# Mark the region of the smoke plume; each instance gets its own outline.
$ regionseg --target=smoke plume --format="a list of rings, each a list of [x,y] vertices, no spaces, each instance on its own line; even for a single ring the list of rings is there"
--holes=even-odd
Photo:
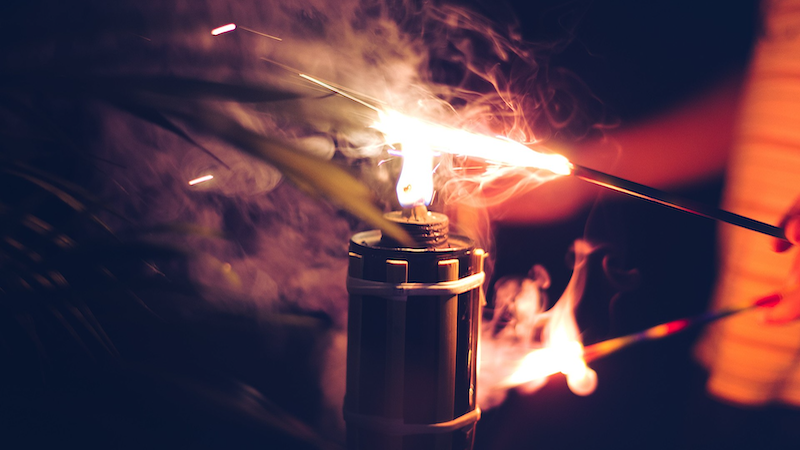
[[[498,24],[467,9],[439,2],[356,0],[193,1],[183,0],[169,2],[85,2],[79,12],[71,5],[52,5],[46,12],[67,38],[3,52],[5,65],[18,71],[40,70],[69,73],[182,76],[214,81],[276,86],[302,95],[303,99],[270,103],[218,104],[247,128],[283,140],[317,156],[346,163],[377,193],[386,207],[392,204],[397,163],[378,164],[386,156],[381,135],[370,128],[374,112],[356,102],[337,96],[298,77],[303,72],[345,89],[361,99],[450,126],[531,143],[540,142],[580,121],[576,99],[562,93],[570,88],[570,80],[545,65],[552,46],[524,43],[513,23]],[[89,114],[95,135],[93,151],[104,160],[92,184],[110,204],[137,227],[183,221],[222,231],[230,241],[186,237],[186,244],[213,257],[224,269],[198,261],[191,269],[194,280],[228,293],[210,298],[220,308],[240,308],[237,302],[248,301],[248,308],[267,311],[296,310],[322,313],[330,319],[337,334],[324,352],[321,386],[333,417],[339,417],[344,389],[344,339],[347,297],[344,287],[348,239],[364,226],[332,205],[308,196],[282,179],[280,172],[198,129],[183,130],[210,154],[171,132],[106,105],[93,105]],[[532,279],[498,282],[498,309],[483,344],[483,354],[502,359],[508,356],[496,346],[513,339],[529,347],[542,326],[540,292],[548,287],[547,277],[537,268]],[[472,175],[457,158],[443,156],[436,174],[438,193],[434,207],[452,210],[457,230],[474,236],[483,248],[491,248],[484,205],[503,200],[479,196],[483,184],[498,178],[500,173]],[[482,367],[482,391],[493,392],[495,373],[502,363]],[[538,175],[521,170],[522,180],[513,189],[527,189],[543,180]],[[237,23],[237,29],[214,37],[209,31],[226,23]],[[514,324],[501,324],[510,308],[518,312]],[[190,187],[189,180],[212,174],[214,179]],[[125,228],[131,224],[108,217],[112,227]],[[34,33],[19,24],[15,32]],[[484,405],[496,404],[500,397],[493,396]],[[563,300],[563,308],[572,308],[571,300]]]

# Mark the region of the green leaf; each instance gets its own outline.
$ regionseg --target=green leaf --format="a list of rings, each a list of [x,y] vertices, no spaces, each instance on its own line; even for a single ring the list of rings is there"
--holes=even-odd
[[[310,193],[322,195],[366,222],[380,229],[397,241],[408,245],[413,243],[411,237],[399,226],[385,219],[381,210],[374,206],[372,193],[366,186],[341,167],[331,162],[308,154],[282,141],[259,134],[245,128],[232,118],[206,110],[196,109],[192,111],[174,111],[174,113],[194,127],[208,131],[234,145],[243,151],[273,165],[295,184]]]

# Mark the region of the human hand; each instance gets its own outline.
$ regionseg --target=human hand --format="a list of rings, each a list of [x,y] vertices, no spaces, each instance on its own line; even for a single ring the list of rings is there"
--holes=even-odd
[[[766,309],[764,315],[764,322],[771,324],[781,324],[800,319],[800,255],[797,255],[792,266],[786,288],[780,292],[780,300],[773,306]],[[800,199],[799,197],[778,225],[784,230],[787,240],[777,239],[773,240],[773,247],[776,252],[784,252],[800,243]]]

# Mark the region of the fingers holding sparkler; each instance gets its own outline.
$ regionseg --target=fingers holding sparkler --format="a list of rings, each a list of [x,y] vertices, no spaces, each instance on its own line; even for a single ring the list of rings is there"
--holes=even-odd
[[[777,239],[773,241],[773,247],[776,252],[784,252],[800,242],[800,196],[790,209],[783,217],[778,226],[784,230],[787,239],[783,240]]]
[[[788,282],[789,286],[777,294],[773,294],[764,298],[774,297],[778,298],[772,307],[764,311],[763,319],[765,323],[777,325],[783,324],[800,319],[800,255],[795,257],[789,276]],[[785,232],[786,240],[777,239],[773,240],[773,248],[776,252],[783,253],[800,243],[800,199],[799,197],[781,220],[780,226]]]

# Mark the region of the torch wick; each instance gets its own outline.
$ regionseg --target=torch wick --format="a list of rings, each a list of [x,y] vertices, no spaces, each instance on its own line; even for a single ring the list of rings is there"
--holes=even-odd
[[[403,208],[403,217],[411,221],[420,222],[426,221],[428,215],[428,211],[427,207],[423,204],[416,204],[409,208]]]

